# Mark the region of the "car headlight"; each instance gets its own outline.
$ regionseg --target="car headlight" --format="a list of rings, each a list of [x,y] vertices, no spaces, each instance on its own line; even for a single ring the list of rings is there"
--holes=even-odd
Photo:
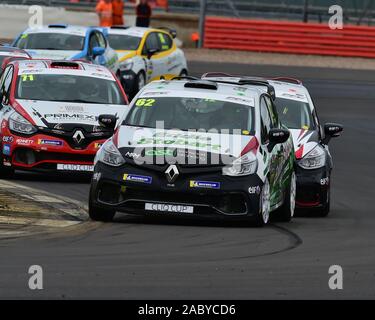
[[[37,128],[33,125],[27,120],[18,113],[16,112],[15,112],[10,115],[9,120],[9,129],[12,131],[23,134],[28,135],[29,135],[33,134],[37,132]]]
[[[119,67],[120,71],[128,71],[132,69],[134,65],[134,63],[132,59],[127,59],[127,60],[120,62]]]
[[[318,145],[304,157],[298,162],[299,166],[303,168],[304,169],[308,169],[308,170],[321,168],[321,167],[325,166],[326,160],[326,155],[325,151],[322,147]]]
[[[232,176],[243,176],[253,174],[255,173],[257,169],[258,163],[257,159],[253,152],[250,152],[237,159],[229,166],[224,167],[222,170],[223,175]]]
[[[113,144],[112,139],[106,141],[98,151],[95,158],[94,163],[94,165],[96,165],[98,161],[99,161],[108,165],[113,166],[120,166],[124,164],[125,160],[115,145]]]

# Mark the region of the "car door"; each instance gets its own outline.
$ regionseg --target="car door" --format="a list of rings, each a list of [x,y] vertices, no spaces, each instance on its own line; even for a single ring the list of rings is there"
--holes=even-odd
[[[275,124],[274,114],[270,113],[270,108],[267,95],[262,95],[260,101],[261,128],[261,142],[263,148],[267,149],[268,155],[270,159],[269,162],[269,171],[270,195],[271,207],[277,206],[281,200],[282,202],[282,193],[280,189],[280,178],[282,165],[283,161],[281,144],[275,145],[272,149],[269,140],[269,133],[272,128],[274,128]]]
[[[0,123],[1,123],[10,111],[12,108],[9,103],[9,98],[11,87],[12,80],[14,72],[14,67],[12,66],[8,66],[4,71],[0,79]],[[1,140],[0,141],[3,141],[2,132],[0,132],[0,136]]]
[[[103,64],[104,66],[104,62],[103,58],[99,57],[93,57],[93,50],[95,47],[99,47],[99,40],[97,36],[95,31],[92,31],[90,35],[89,36],[88,56],[88,59],[94,63],[99,64]]]
[[[144,56],[146,64],[146,82],[149,82],[160,77],[160,76],[164,74],[165,66],[163,65],[167,61],[163,57],[163,52],[161,52],[161,47],[160,42],[158,38],[158,32],[152,32],[147,35],[142,52],[142,56]],[[156,52],[150,57],[148,57],[149,50],[153,50]]]
[[[112,70],[113,70],[115,62],[112,60],[114,60],[113,53],[111,57],[111,53],[109,49],[107,51],[107,42],[105,38],[100,32],[95,30],[90,34],[89,43],[88,54],[89,58],[93,63],[105,66]],[[99,47],[104,49],[104,54],[96,57],[93,56],[93,50],[95,47]]]
[[[110,47],[108,42],[102,32],[96,31],[96,35],[98,39],[99,46],[105,49],[105,52],[103,56],[104,58],[104,65],[115,73],[117,73],[119,66],[118,60],[118,56],[115,50]]]
[[[182,68],[179,59],[177,52],[173,46],[173,39],[167,34],[162,32],[158,32],[158,39],[160,43],[160,54],[157,55],[158,58],[161,59],[162,65],[162,75],[166,77],[167,79],[172,78],[175,76],[179,76]]]

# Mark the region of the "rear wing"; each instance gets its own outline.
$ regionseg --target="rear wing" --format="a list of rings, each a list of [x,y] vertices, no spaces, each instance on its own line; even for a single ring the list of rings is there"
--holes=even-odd
[[[269,94],[273,101],[276,99],[276,93],[274,87],[269,83],[267,79],[251,77],[241,76],[234,76],[229,74],[218,72],[213,73],[207,73],[202,76],[202,80],[206,80],[218,83],[230,84],[235,85],[243,85],[262,86],[267,88],[267,93]]]

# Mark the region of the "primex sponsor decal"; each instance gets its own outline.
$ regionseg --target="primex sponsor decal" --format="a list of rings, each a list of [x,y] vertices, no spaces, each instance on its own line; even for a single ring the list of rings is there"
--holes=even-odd
[[[81,121],[96,122],[98,121],[98,117],[94,115],[85,114],[77,113],[67,114],[69,113],[52,113],[50,114],[44,114],[44,117],[46,120],[51,119],[54,121],[68,121],[77,122]]]
[[[92,165],[73,164],[57,164],[57,170],[66,171],[72,171],[89,172],[93,172],[94,170],[94,166]]]

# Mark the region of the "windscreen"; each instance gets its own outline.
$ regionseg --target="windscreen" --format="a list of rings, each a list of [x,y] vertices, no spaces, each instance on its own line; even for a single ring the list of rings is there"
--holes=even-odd
[[[54,50],[75,51],[79,51],[83,50],[85,38],[82,36],[68,34],[58,33],[32,33],[30,34],[25,34],[20,37],[16,44],[17,47],[22,49],[45,50]]]
[[[304,102],[287,99],[281,98],[277,98],[275,102],[279,117],[281,123],[288,127],[290,129],[297,129],[314,130],[314,124],[311,113],[309,104]]]
[[[108,39],[110,46],[111,47],[115,50],[137,50],[140,44],[141,40],[141,38],[128,35],[123,35],[109,34]]]
[[[53,101],[76,102],[99,104],[126,104],[123,96],[116,82],[100,78],[74,75],[50,74],[27,74],[18,76],[16,98],[21,99],[34,100]]]
[[[203,130],[207,131],[214,130],[227,130],[231,133],[239,131],[244,134],[249,134],[254,132],[254,108],[250,106],[231,102],[204,98],[184,97],[156,97],[148,98],[139,98],[133,105],[126,119],[124,120],[123,125],[153,128],[160,128],[160,121],[162,121],[165,129],[196,130]]]

